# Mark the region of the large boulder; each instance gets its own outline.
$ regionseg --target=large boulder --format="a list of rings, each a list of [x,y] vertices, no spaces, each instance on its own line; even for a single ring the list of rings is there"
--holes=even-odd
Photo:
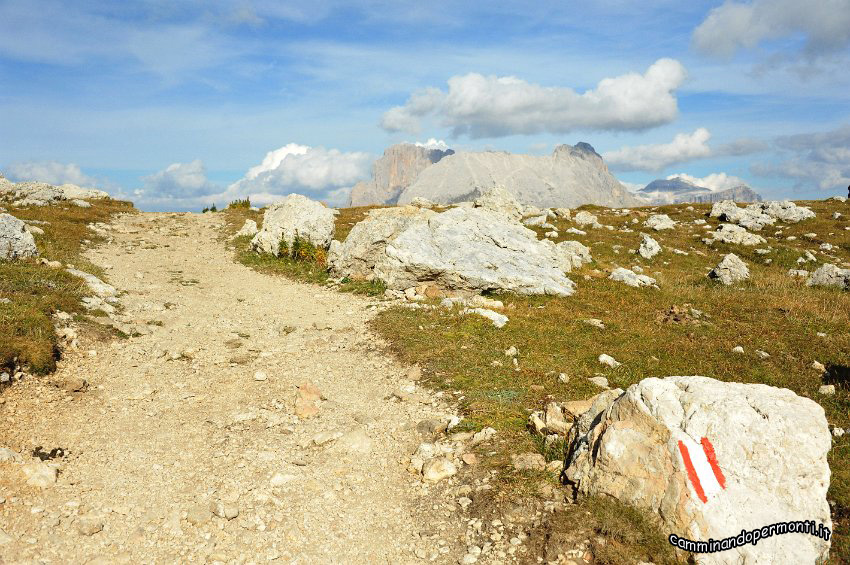
[[[24,222],[8,214],[0,214],[0,260],[14,260],[24,258],[37,256],[38,252],[33,235],[28,230]]]
[[[704,238],[703,241],[708,244],[716,242],[750,246],[767,243],[765,239],[759,235],[750,233],[744,228],[740,226],[732,224],[720,224],[715,231],[710,234],[711,238]]]
[[[639,255],[645,259],[650,259],[662,251],[660,244],[653,238],[646,234],[642,234],[642,242],[638,250]]]
[[[711,270],[708,275],[709,278],[717,280],[725,285],[730,285],[734,283],[749,279],[750,274],[747,266],[737,255],[730,253],[725,256],[718,265]]]
[[[827,263],[823,265],[811,274],[806,282],[807,286],[831,286],[840,288],[844,290],[850,290],[850,269],[841,269],[832,264]]]
[[[436,213],[432,211],[413,206],[382,208],[370,210],[366,218],[354,225],[344,242],[335,241],[331,244],[328,255],[328,263],[332,272],[338,276],[344,276],[357,280],[373,280],[375,276],[375,266],[384,255],[388,244],[403,231],[414,222],[425,222]]]
[[[574,283],[565,276],[555,246],[537,240],[535,233],[501,213],[479,208],[454,208],[441,213],[409,207],[392,212],[374,213],[354,228],[344,243],[334,245],[330,253],[331,269],[340,276],[369,275],[382,281],[391,289],[406,289],[429,281],[446,290],[478,292],[485,291],[504,291],[522,294],[546,294],[566,296],[573,293]]]
[[[789,391],[760,384],[727,383],[700,376],[647,378],[606,404],[600,400],[570,429],[564,475],[579,494],[609,496],[658,515],[671,542],[683,538],[696,541],[723,540],[756,530],[762,539],[714,553],[701,553],[699,563],[814,563],[826,560],[831,543],[815,535],[796,533],[781,535],[764,527],[788,521],[812,521],[831,529],[830,509],[826,497],[831,473],[826,459],[832,443],[823,409],[815,402]]]
[[[651,216],[644,222],[644,226],[658,231],[670,229],[674,229],[677,223],[666,214],[656,214]]]
[[[713,205],[709,215],[724,221],[737,224],[751,230],[758,231],[767,225],[773,225],[777,219],[789,223],[794,223],[815,217],[815,213],[808,208],[799,206],[790,201],[774,201],[754,203],[740,209],[733,200],[724,200]]]
[[[279,257],[283,243],[290,254],[294,252],[294,242],[297,240],[308,243],[317,248],[327,248],[333,239],[334,231],[334,222],[337,211],[326,207],[320,203],[298,194],[290,194],[284,199],[269,206],[265,212],[262,228],[251,241],[252,248],[259,253],[269,253]]]

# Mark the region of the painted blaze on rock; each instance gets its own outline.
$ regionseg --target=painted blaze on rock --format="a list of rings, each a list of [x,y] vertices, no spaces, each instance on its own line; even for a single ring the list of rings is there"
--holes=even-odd
[[[726,383],[698,375],[649,379],[600,400],[576,422],[569,434],[565,477],[582,495],[607,495],[660,516],[666,533],[698,541],[718,540],[782,521],[812,520],[832,528],[826,495],[831,475],[826,458],[832,442],[822,407],[788,390],[757,384]],[[813,535],[796,533],[775,535],[752,545],[700,556],[700,563],[814,563],[827,557],[830,543]]]

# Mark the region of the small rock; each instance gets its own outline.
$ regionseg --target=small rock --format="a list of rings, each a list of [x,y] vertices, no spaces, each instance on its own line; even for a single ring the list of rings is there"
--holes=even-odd
[[[618,368],[622,364],[609,355],[605,354],[601,354],[598,358],[599,363],[605,366],[612,368]]]
[[[462,461],[467,465],[476,465],[478,462],[478,457],[473,453],[464,453],[461,457]]]
[[[420,380],[422,376],[422,371],[419,366],[415,366],[410,368],[407,372],[407,379],[415,382]]]
[[[186,519],[189,523],[198,526],[202,525],[209,521],[211,517],[211,513],[208,507],[201,504],[195,504],[188,509]]]
[[[267,374],[263,371],[256,371],[253,377],[255,381],[266,381],[268,377],[267,378]]]
[[[599,329],[605,329],[605,326],[602,320],[598,319],[590,318],[591,319],[587,319],[581,320],[586,324],[595,327]]]
[[[845,430],[843,428],[839,427],[834,427],[832,431],[833,436],[837,438],[837,437],[841,437],[845,434]]]
[[[510,357],[514,357],[518,355],[518,351],[516,347],[512,346],[510,347],[504,351],[504,355]]]
[[[819,394],[829,396],[835,395],[836,391],[835,385],[830,384],[828,385],[821,385],[818,390]]]
[[[457,473],[457,469],[453,463],[448,459],[444,457],[435,457],[425,462],[422,469],[423,479],[429,482],[437,482],[450,477]]]
[[[822,373],[826,370],[825,366],[821,363],[820,362],[815,360],[816,361],[813,361],[811,366],[812,368],[813,369]]]
[[[744,353],[744,348],[741,346],[735,346],[734,348],[733,346],[732,352],[742,354]]]
[[[82,535],[87,536],[91,536],[102,531],[104,526],[103,520],[96,516],[80,517],[76,523],[76,530]]]
[[[23,466],[21,469],[26,477],[26,484],[42,488],[46,488],[55,484],[57,475],[57,470],[53,467],[43,462],[38,461]]]
[[[764,351],[760,350],[756,350],[756,355],[761,359],[768,359],[770,356],[770,354]]]
[[[517,454],[511,455],[511,462],[515,469],[520,470],[544,470],[546,466],[546,462],[544,456],[538,453],[525,453],[523,454]]]
[[[588,377],[588,381],[600,387],[605,388],[609,388],[609,384],[607,378],[603,376],[596,376],[594,377]]]
[[[568,383],[570,379],[568,375],[565,373],[560,373],[558,376],[558,382],[564,384]]]
[[[230,520],[231,520],[239,516],[239,509],[236,504],[219,501],[220,502],[211,502],[210,507],[210,511],[216,516]]]

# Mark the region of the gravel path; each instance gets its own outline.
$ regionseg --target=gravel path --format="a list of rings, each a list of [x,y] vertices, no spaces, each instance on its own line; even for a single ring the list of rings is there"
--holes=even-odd
[[[379,340],[365,328],[374,310],[367,300],[260,274],[235,262],[219,237],[222,219],[214,214],[140,214],[120,217],[112,226],[109,242],[89,252],[90,259],[107,269],[109,282],[123,291],[124,319],[150,329],[149,335],[101,342],[82,335],[79,350],[66,356],[56,374],[46,379],[25,379],[4,392],[0,444],[24,456],[16,462],[0,460],[0,562],[99,563],[266,563],[376,563],[457,562],[458,534],[447,512],[429,512],[439,491],[405,470],[418,442],[415,423],[427,418],[447,418],[451,412],[436,396],[418,389],[401,401],[392,392],[406,387],[407,369],[381,353]],[[55,483],[43,488],[27,485],[21,462],[32,465],[32,449],[41,446],[45,452],[62,447],[67,454],[50,460],[60,469]],[[298,385],[308,380],[322,393],[317,416],[301,420],[293,413]],[[72,392],[81,377],[89,383],[86,391]]]

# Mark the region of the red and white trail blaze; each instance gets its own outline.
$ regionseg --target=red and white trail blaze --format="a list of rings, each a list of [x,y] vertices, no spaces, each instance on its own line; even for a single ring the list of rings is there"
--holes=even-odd
[[[705,504],[710,496],[716,494],[725,488],[725,478],[718,464],[713,446],[707,438],[703,437],[699,444],[687,437],[678,441],[678,445],[688,477],[698,498]]]

